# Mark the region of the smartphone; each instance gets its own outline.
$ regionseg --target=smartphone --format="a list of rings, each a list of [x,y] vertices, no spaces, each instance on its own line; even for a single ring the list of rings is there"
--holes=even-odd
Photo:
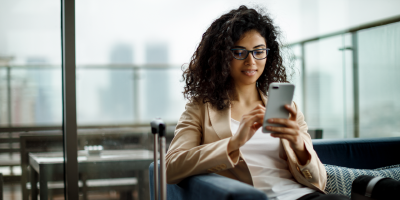
[[[272,132],[264,127],[269,126],[282,127],[285,125],[267,123],[269,122],[266,121],[271,118],[283,118],[287,119],[289,116],[289,111],[283,106],[287,104],[291,106],[292,102],[294,93],[295,86],[293,84],[287,83],[278,83],[274,82],[269,85],[268,94],[268,98],[266,108],[263,125],[262,130],[262,132],[266,133],[270,133]]]

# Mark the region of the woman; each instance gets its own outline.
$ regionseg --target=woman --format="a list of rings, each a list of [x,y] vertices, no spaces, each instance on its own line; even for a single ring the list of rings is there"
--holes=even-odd
[[[275,134],[263,134],[261,130],[267,99],[265,95],[269,84],[273,82],[287,82],[286,72],[282,62],[278,40],[278,31],[268,16],[261,14],[255,10],[242,6],[238,10],[233,10],[214,21],[204,34],[200,43],[188,67],[184,72],[183,77],[186,83],[184,94],[186,98],[190,100],[176,127],[175,136],[170,146],[166,157],[167,169],[167,183],[176,184],[186,177],[198,174],[215,173],[249,184],[265,192],[270,199],[342,199],[334,195],[323,195],[327,177],[325,169],[314,150],[307,129],[303,114],[298,110],[295,103],[285,106],[291,116],[287,119],[269,119],[270,123],[282,124],[286,127],[266,127]]]

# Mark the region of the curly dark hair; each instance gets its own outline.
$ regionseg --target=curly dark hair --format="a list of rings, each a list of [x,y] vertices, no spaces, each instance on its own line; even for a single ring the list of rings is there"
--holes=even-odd
[[[271,82],[288,82],[285,68],[283,65],[283,60],[280,51],[279,37],[280,33],[279,28],[273,25],[273,20],[261,10],[250,9],[245,6],[241,6],[237,9],[235,9],[215,20],[202,36],[202,39],[192,57],[188,67],[184,71],[182,76],[186,84],[183,93],[185,98],[190,100],[206,102],[210,102],[212,106],[220,110],[224,109],[230,106],[231,102],[231,98],[235,96],[235,90],[232,77],[230,75],[230,62],[233,58],[230,49],[234,47],[234,43],[239,40],[244,33],[251,30],[256,30],[263,36],[270,51],[267,58],[264,71],[257,81],[258,88],[263,92],[266,93]]]

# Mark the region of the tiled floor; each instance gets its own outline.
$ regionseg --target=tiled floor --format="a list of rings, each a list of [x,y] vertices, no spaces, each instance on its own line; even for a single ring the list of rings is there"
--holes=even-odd
[[[20,183],[8,183],[3,185],[3,199],[6,200],[22,200],[21,188]],[[88,199],[91,200],[119,200],[120,198],[119,193],[115,191],[90,191],[88,194]],[[53,196],[52,200],[64,200],[64,195],[57,195]],[[131,195],[133,195],[134,199],[137,199],[137,193],[135,192]]]

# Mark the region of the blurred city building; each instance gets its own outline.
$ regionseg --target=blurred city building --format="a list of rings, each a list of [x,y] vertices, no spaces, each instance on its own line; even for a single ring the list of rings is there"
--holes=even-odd
[[[123,66],[132,66],[134,62],[134,55],[133,48],[128,44],[123,44],[119,43],[114,45],[111,49],[110,54],[110,69],[103,69],[107,75],[108,81],[108,85],[104,88],[100,88],[99,91],[100,107],[105,108],[101,111],[103,115],[108,116],[109,123],[130,123],[134,122],[134,117],[133,115],[134,111],[133,107],[134,103],[133,92],[133,86],[131,81],[134,77],[133,70]]]
[[[140,113],[142,117],[143,121],[148,120],[157,117],[161,117],[164,119],[170,119],[171,112],[174,112],[169,109],[172,102],[168,101],[170,100],[171,91],[173,87],[170,83],[170,78],[172,78],[169,74],[168,66],[169,60],[169,51],[168,44],[163,42],[154,43],[152,42],[147,42],[145,48],[145,56],[146,60],[145,61],[149,68],[144,68],[141,72],[140,77],[143,77],[144,80],[141,93],[143,96],[141,104],[143,105]]]

